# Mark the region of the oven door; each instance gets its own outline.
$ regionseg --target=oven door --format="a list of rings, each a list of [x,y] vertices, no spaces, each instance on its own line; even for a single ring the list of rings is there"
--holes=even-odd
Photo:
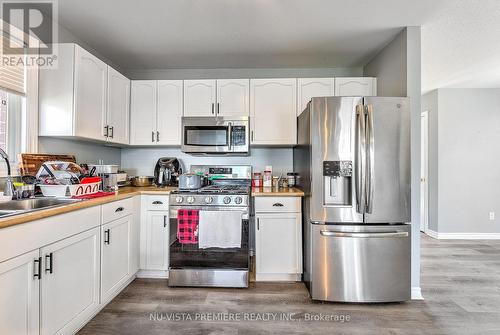
[[[197,153],[201,154],[206,153],[224,154],[237,153],[247,153],[249,146],[249,135],[248,118],[239,118],[234,119],[205,117],[182,117],[182,141],[181,150],[186,153]]]
[[[172,206],[170,210],[170,221],[169,262],[169,266],[170,270],[191,268],[204,269],[229,269],[248,270],[249,266],[249,219],[248,210],[244,208],[218,209],[227,211],[232,210],[242,211],[241,247],[237,248],[210,248],[200,249],[198,244],[181,244],[177,237],[177,211],[179,208],[186,209],[209,210],[215,210],[214,208],[206,207]]]

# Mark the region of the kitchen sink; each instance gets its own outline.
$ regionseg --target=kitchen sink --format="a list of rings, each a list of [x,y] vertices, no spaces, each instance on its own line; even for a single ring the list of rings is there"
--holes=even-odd
[[[80,199],[74,199],[52,198],[33,198],[35,199],[18,200],[14,200],[6,202],[0,203],[0,218],[13,215],[21,214],[38,210],[46,209],[65,205],[73,203],[83,201]]]

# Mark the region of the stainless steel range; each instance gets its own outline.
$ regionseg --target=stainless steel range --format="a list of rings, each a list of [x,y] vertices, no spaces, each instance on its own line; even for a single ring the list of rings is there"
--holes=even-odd
[[[249,259],[250,188],[251,182],[251,166],[209,166],[193,165],[190,169],[190,173],[198,173],[208,177],[210,184],[196,190],[182,190],[170,193],[170,249],[169,286],[235,287],[248,287]],[[242,225],[235,228],[241,232],[240,244],[228,247],[219,246],[215,240],[214,245],[202,245],[202,233],[208,229],[214,231],[226,229],[224,225],[236,218]],[[179,229],[183,223],[178,216],[186,214],[194,215],[187,220],[200,220],[193,225],[196,240],[185,244],[180,235],[183,229]],[[209,223],[202,222],[204,217],[216,217],[217,221]],[[235,227],[232,225],[233,236]],[[199,231],[199,236],[195,233]]]

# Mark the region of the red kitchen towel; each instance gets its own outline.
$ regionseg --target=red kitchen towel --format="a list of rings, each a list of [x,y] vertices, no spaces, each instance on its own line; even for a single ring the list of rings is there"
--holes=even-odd
[[[183,209],[179,209],[177,215],[177,237],[178,241],[182,244],[198,244],[198,234],[199,214],[199,210]]]

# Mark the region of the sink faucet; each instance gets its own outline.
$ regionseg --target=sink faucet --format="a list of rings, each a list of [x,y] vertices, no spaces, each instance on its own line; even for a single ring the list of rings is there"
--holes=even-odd
[[[0,148],[0,156],[4,159],[7,166],[7,174],[6,183],[4,191],[4,195],[9,196],[13,196],[14,194],[14,187],[11,178],[11,168],[8,156],[4,150]]]

